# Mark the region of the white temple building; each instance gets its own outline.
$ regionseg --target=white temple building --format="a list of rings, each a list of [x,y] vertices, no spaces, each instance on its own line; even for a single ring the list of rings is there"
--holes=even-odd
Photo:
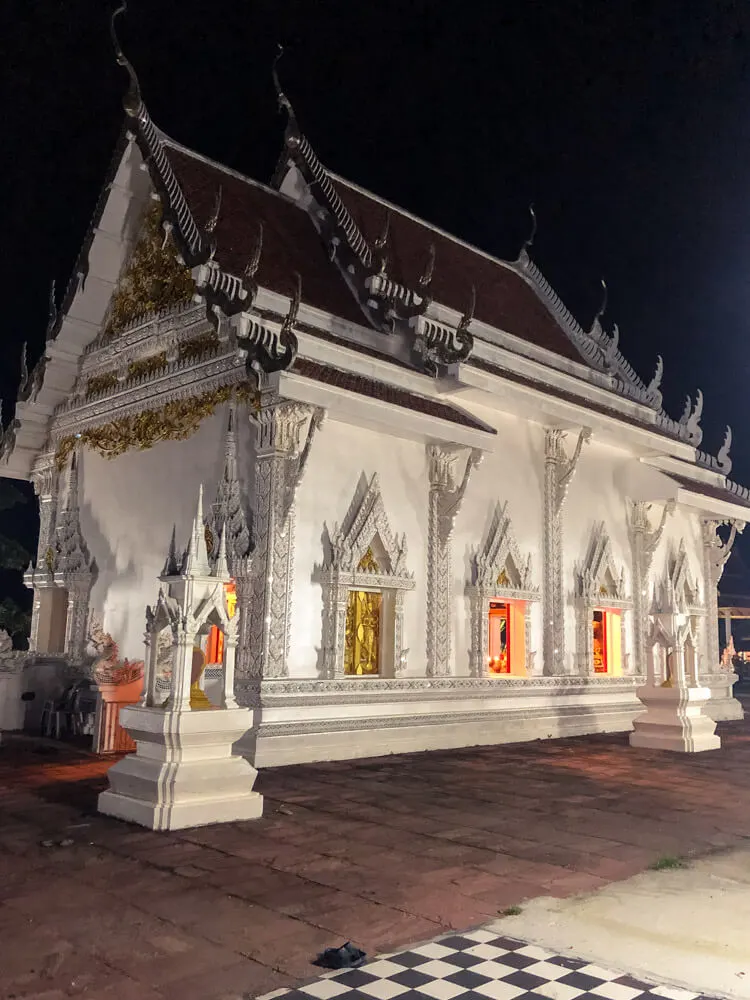
[[[44,354],[29,373],[24,369],[14,415],[1,440],[0,475],[34,482],[42,522],[37,557],[25,580],[35,593],[31,650],[66,664],[83,663],[90,615],[94,614],[129,659],[143,658],[144,617],[191,527],[202,486],[207,556],[215,566],[221,537],[231,579],[221,585],[236,625],[235,695],[250,721],[239,745],[253,767],[630,729],[642,706],[635,691],[645,683],[669,685],[667,618],[691,660],[680,676],[711,691],[706,712],[714,720],[742,717],[717,645],[717,584],[736,533],[750,516],[750,492],[730,481],[730,433],[715,457],[701,451],[702,394],[675,420],[661,408],[662,359],[646,381],[633,371],[601,311],[587,331],[570,314],[531,259],[531,238],[514,261],[500,261],[330,172],[319,160],[280,87],[287,123],[283,153],[270,187],[178,145],[153,124],[131,66],[117,53],[130,75],[126,122],[69,287],[51,312]],[[224,662],[224,619],[220,615],[202,635],[206,701],[212,702],[212,665]]]

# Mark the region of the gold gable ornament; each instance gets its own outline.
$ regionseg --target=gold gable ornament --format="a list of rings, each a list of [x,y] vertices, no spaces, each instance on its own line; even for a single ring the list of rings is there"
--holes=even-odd
[[[214,413],[217,406],[232,399],[254,405],[256,389],[250,381],[216,389],[196,396],[170,402],[157,409],[144,411],[120,418],[104,425],[84,430],[77,436],[67,436],[58,441],[55,460],[58,471],[64,468],[78,440],[109,460],[131,450],[147,450],[163,440],[186,440],[195,433],[203,420]]]
[[[192,300],[195,288],[191,272],[177,260],[176,251],[171,235],[162,229],[162,207],[160,202],[155,202],[146,212],[139,237],[125,271],[112,298],[104,336],[105,340],[115,337],[133,322],[145,316]]]

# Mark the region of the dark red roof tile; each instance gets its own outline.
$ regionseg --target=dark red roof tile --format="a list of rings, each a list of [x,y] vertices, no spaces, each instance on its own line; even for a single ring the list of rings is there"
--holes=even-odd
[[[592,411],[656,433],[660,433],[670,437],[664,429],[646,419],[642,420],[632,414],[627,414],[616,408],[590,399],[582,393],[566,390],[523,375],[473,356],[467,361],[470,366],[487,372],[518,384],[537,389],[547,395],[582,406]],[[618,401],[622,397],[615,397]]]
[[[429,244],[435,244],[436,254],[431,294],[436,301],[463,313],[468,307],[472,283],[476,289],[475,318],[533,344],[580,363],[583,359],[559,324],[527,282],[512,268],[442,233],[394,208],[390,208],[371,195],[352,187],[338,178],[335,183],[340,197],[371,244],[382,234],[387,214],[391,213],[387,251],[389,276],[408,287],[414,288],[427,263]]]
[[[256,245],[259,221],[264,224],[263,249],[257,280],[268,289],[289,296],[294,292],[296,271],[302,276],[302,298],[305,303],[360,325],[365,323],[364,316],[336,267],[329,262],[324,246],[305,211],[283,195],[170,145],[166,148],[170,162],[198,224],[203,226],[212,214],[218,189],[222,190],[222,204],[215,236],[217,242],[216,261],[229,273],[241,277]]]
[[[351,392],[440,419],[489,433],[496,433],[493,429],[480,422],[464,411],[453,406],[365,376],[335,368],[302,358],[297,358],[293,366],[292,371],[307,378]]]

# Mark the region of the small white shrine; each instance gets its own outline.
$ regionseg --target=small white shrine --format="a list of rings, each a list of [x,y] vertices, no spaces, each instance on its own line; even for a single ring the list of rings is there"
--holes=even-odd
[[[99,796],[99,811],[157,830],[171,830],[211,823],[258,818],[262,814],[263,798],[253,788],[257,772],[243,757],[233,753],[233,746],[252,726],[251,710],[237,706],[234,691],[235,654],[237,643],[237,620],[228,597],[232,582],[227,560],[226,531],[222,531],[213,564],[209,559],[203,510],[203,490],[201,485],[197,511],[188,545],[179,564],[172,546],[160,580],[167,590],[160,590],[155,607],[147,609],[146,668],[142,704],[121,710],[120,722],[136,742],[136,752],[123,758],[108,771],[110,788]],[[202,686],[208,641],[219,647],[222,677],[217,704],[212,704]]]

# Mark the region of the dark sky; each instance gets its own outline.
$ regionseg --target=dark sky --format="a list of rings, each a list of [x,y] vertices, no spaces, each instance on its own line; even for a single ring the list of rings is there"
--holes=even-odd
[[[132,0],[122,36],[155,122],[176,139],[259,179],[269,180],[279,151],[284,121],[276,113],[269,69],[278,40],[288,47],[280,70],[302,125],[326,166],[501,257],[514,258],[528,228],[527,203],[534,201],[540,219],[534,257],[573,313],[587,327],[600,301],[599,278],[605,275],[610,289],[608,319],[620,323],[621,350],[648,381],[658,352],[665,357],[665,406],[678,417],[686,393],[705,390],[704,448],[716,453],[727,421],[735,428],[734,477],[750,485],[750,434],[745,434],[750,316],[750,3],[703,0],[681,2],[447,0],[211,0]],[[4,309],[2,396],[14,396],[21,340],[41,348],[49,280],[66,283],[85,232],[122,119],[123,76],[111,55],[106,4],[101,0],[3,0],[0,71],[5,121],[1,155]]]

